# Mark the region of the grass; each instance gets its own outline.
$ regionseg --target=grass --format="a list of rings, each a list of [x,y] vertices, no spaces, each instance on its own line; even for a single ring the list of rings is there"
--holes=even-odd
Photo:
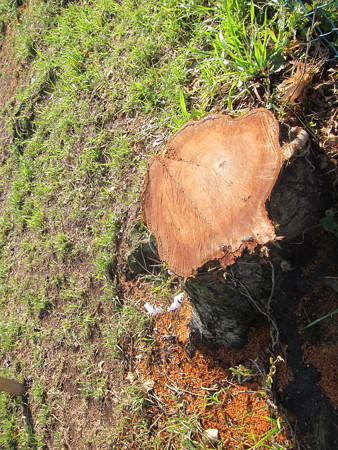
[[[300,27],[301,17],[300,10],[296,7],[292,12],[281,2],[263,2],[232,0],[231,1],[211,2],[211,8],[215,13],[215,20],[205,24],[204,31],[209,41],[211,48],[206,50],[194,48],[201,61],[201,71],[202,77],[209,87],[203,95],[205,103],[210,103],[216,95],[224,95],[224,103],[231,111],[243,95],[250,95],[263,102],[269,107],[275,106],[270,98],[270,90],[271,76],[283,68],[287,57],[287,47],[293,38],[296,24]]]
[[[313,321],[305,326],[304,325],[304,329],[308,328],[314,325],[327,318],[331,317],[336,314],[338,313],[338,308]]]
[[[118,2],[111,0],[86,1],[36,0],[32,2],[5,0],[0,7],[0,36],[6,39],[6,50],[21,80],[9,93],[6,103],[0,103],[3,119],[1,124],[10,138],[1,141],[0,198],[2,213],[0,220],[0,364],[8,376],[26,378],[31,385],[29,401],[35,418],[34,437],[25,422],[21,420],[22,406],[19,400],[0,392],[0,422],[6,424],[0,434],[0,445],[4,448],[40,448],[67,445],[77,438],[81,444],[92,439],[98,445],[114,441],[114,431],[110,431],[111,424],[140,420],[134,439],[142,444],[149,438],[149,425],[142,415],[147,400],[141,388],[123,392],[123,378],[137,352],[150,352],[149,321],[137,303],[118,296],[110,271],[114,265],[118,246],[130,209],[137,205],[142,178],[149,155],[159,149],[168,136],[189,119],[197,119],[219,107],[231,112],[245,93],[255,103],[254,87],[261,83],[265,91],[271,90],[271,75],[291,57],[288,51],[298,18],[297,11],[281,14],[281,6],[273,2],[162,0],[157,2],[125,0]],[[85,423],[89,407],[99,418],[95,436],[70,435],[65,429],[66,412],[74,406],[64,393],[79,402],[79,415]],[[178,436],[184,448],[193,448],[196,419],[180,416],[167,425],[168,434]],[[152,279],[154,296],[170,288],[163,273],[160,278]],[[271,98],[267,95],[265,105],[271,107]],[[120,401],[121,407],[111,407]]]

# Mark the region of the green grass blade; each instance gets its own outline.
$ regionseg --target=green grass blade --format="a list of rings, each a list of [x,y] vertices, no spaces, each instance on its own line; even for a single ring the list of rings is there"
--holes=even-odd
[[[304,327],[304,329],[308,328],[314,325],[327,318],[331,317],[336,314],[338,313],[338,308],[333,311],[315,320],[309,324]]]

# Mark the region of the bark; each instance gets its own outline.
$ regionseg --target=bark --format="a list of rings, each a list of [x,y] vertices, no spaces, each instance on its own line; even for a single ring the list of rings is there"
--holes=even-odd
[[[259,264],[259,256],[246,254],[226,272],[221,268],[208,272],[200,273],[195,277],[189,278],[184,284],[184,288],[188,295],[192,306],[192,318],[190,324],[195,333],[197,338],[212,347],[224,346],[236,348],[240,348],[244,343],[245,335],[248,326],[257,315],[257,307],[266,308],[266,301],[269,296],[269,289],[265,288],[265,279],[267,266]],[[251,298],[247,297],[249,292]]]

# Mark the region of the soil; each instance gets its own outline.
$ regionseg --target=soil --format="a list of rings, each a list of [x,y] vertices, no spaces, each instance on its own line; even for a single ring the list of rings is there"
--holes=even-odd
[[[286,358],[291,374],[289,383],[277,392],[277,398],[281,404],[294,413],[297,417],[299,429],[308,448],[321,449],[336,448],[338,444],[337,413],[337,377],[334,369],[337,365],[337,316],[332,316],[307,329],[304,327],[314,320],[334,311],[333,305],[337,303],[337,291],[325,286],[326,281],[337,275],[338,251],[337,239],[331,234],[317,230],[304,237],[303,242],[295,241],[282,245],[282,254],[288,261],[288,255],[293,254],[292,266],[296,268],[277,281],[274,311],[280,333],[280,341],[285,350]]]
[[[0,43],[0,59],[1,63],[0,65],[1,69],[0,74],[1,91],[0,100],[0,111],[6,112],[5,108],[9,102],[13,100],[18,87],[22,82],[24,75],[21,64],[16,62],[11,55],[11,50],[12,40],[11,36],[12,34],[9,29],[6,34],[6,39],[3,39]],[[1,148],[6,148],[6,144],[10,142],[12,133],[7,130],[4,119],[0,116],[0,142]],[[6,155],[1,153],[0,158],[0,162]]]

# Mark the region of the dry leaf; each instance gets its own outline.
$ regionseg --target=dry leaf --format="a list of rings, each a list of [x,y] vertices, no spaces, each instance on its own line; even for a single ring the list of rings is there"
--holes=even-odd
[[[281,93],[281,99],[293,105],[300,102],[304,96],[306,91],[314,76],[318,71],[322,64],[322,62],[316,64],[307,62],[296,61],[294,64],[295,70],[296,71],[279,86],[279,90]]]

